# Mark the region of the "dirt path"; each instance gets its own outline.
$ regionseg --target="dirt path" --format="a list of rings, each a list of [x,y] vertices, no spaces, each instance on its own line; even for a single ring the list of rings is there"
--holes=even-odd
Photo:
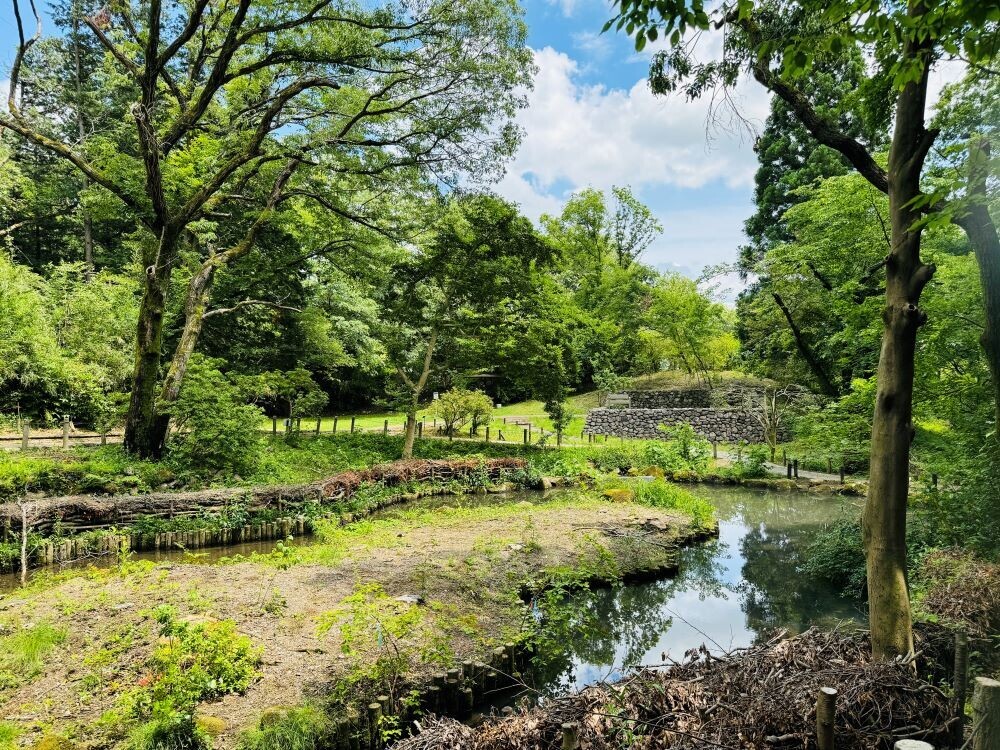
[[[548,571],[580,571],[607,579],[672,560],[674,547],[692,534],[686,520],[668,512],[569,493],[540,505],[526,503],[402,512],[398,516],[328,529],[325,542],[256,560],[220,565],[178,564],[138,564],[121,571],[93,571],[0,598],[0,634],[41,622],[57,623],[66,629],[65,641],[46,654],[37,674],[10,688],[0,682],[0,713],[21,727],[24,748],[38,739],[42,726],[59,731],[71,726],[82,739],[109,747],[123,742],[123,729],[107,725],[106,712],[117,706],[123,693],[141,683],[158,636],[152,610],[163,603],[175,608],[179,618],[230,619],[264,649],[261,675],[246,695],[230,695],[199,710],[222,721],[217,747],[232,747],[241,729],[254,725],[267,707],[297,705],[310,695],[329,694],[344,677],[360,678],[390,647],[402,656],[409,676],[427,675],[447,660],[480,658],[493,647],[517,637],[526,614],[516,592]],[[387,618],[397,618],[413,611],[411,626],[391,643],[369,638]]]

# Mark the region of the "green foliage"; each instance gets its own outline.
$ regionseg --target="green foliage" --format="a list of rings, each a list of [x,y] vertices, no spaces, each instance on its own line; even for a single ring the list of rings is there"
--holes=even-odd
[[[121,387],[132,366],[130,351],[135,332],[134,284],[122,277],[104,272],[87,281],[77,264],[55,267],[47,280],[0,254],[0,412],[17,413],[32,419],[36,425],[48,421],[59,421],[67,414],[78,424],[106,423],[109,404],[115,401],[110,392]]]
[[[263,415],[257,407],[243,403],[239,388],[217,369],[217,363],[196,356],[192,358],[178,400],[171,405],[170,411],[175,431],[168,446],[170,459],[179,467],[197,474],[221,472],[227,474],[251,471],[256,462],[259,442],[257,431]]]
[[[743,448],[726,473],[741,479],[760,478],[767,477],[769,473],[767,465],[769,457],[767,449],[759,444]]]
[[[29,683],[41,673],[46,658],[55,647],[65,642],[67,635],[66,628],[58,627],[47,621],[43,621],[31,626],[19,627],[11,634],[0,637],[0,692]]]
[[[238,750],[275,750],[279,747],[283,750],[322,750],[328,746],[332,738],[333,725],[326,713],[320,708],[310,705],[284,709],[269,709],[261,719],[258,727],[244,732],[240,737],[237,746]]]
[[[282,404],[282,412],[289,417],[296,418],[319,417],[329,402],[327,394],[323,392],[309,371],[303,368],[297,368],[286,372],[278,371],[266,372],[256,376],[238,378],[237,382],[250,398],[257,400],[267,400]]]
[[[690,517],[693,526],[697,529],[709,528],[714,524],[715,512],[711,503],[695,495],[690,491],[677,485],[659,478],[649,480],[612,481],[601,485],[603,489],[628,488],[634,493],[634,502],[656,508],[678,511]]]
[[[162,606],[153,613],[160,625],[161,641],[147,664],[147,674],[140,681],[140,686],[124,694],[120,701],[122,714],[135,723],[128,740],[131,750],[195,750],[212,746],[208,736],[196,725],[195,708],[199,702],[228,694],[245,692],[257,677],[262,652],[246,636],[239,634],[232,620],[196,622],[178,620],[172,607]]]
[[[803,567],[803,572],[817,579],[827,582],[836,590],[860,596],[866,587],[866,568],[860,522],[857,518],[843,518],[821,532],[806,550],[806,561]]]
[[[465,425],[470,423],[473,433],[478,432],[479,427],[489,424],[493,410],[492,400],[483,392],[454,388],[442,394],[431,404],[430,413],[444,422],[444,430],[446,435],[454,435]]]
[[[696,471],[701,471],[707,468],[711,450],[711,443],[697,434],[690,424],[684,423],[674,426],[661,426],[660,428],[668,437],[667,446],[676,453],[686,469]]]
[[[336,627],[339,634],[342,653],[348,658],[351,669],[346,679],[339,683],[337,688],[341,698],[352,694],[361,687],[372,691],[397,688],[405,675],[421,665],[447,665],[455,660],[448,627],[462,623],[447,623],[446,618],[436,616],[444,611],[440,603],[429,602],[427,606],[418,606],[390,597],[379,583],[363,583],[356,586],[354,593],[344,598],[337,608],[321,615],[318,621],[318,631],[321,636]]]

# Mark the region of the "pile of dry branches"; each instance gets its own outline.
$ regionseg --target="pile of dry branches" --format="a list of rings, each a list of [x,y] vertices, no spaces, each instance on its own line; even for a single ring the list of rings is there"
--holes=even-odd
[[[501,458],[496,459],[467,459],[450,461],[412,460],[379,465],[362,471],[350,471],[310,484],[244,488],[225,488],[186,492],[162,492],[139,495],[83,495],[43,498],[30,501],[31,526],[36,531],[46,533],[57,521],[66,530],[82,530],[127,525],[140,517],[170,518],[203,514],[207,511],[217,511],[235,503],[245,504],[251,512],[277,507],[292,510],[301,503],[347,500],[363,485],[380,483],[389,486],[397,486],[410,481],[447,481],[482,472],[495,481],[507,473],[525,466],[524,459]],[[22,503],[0,503],[0,530],[19,531],[23,513]]]
[[[959,550],[942,550],[928,555],[922,563],[919,578],[925,583],[926,592],[921,604],[924,610],[937,616],[942,621],[961,627],[974,639],[988,639],[993,634],[1000,632],[1000,565],[979,560],[966,552]]]
[[[943,692],[917,677],[910,664],[872,661],[867,634],[827,632],[814,629],[795,637],[740,650],[718,659],[703,648],[687,653],[685,662],[641,670],[618,684],[597,686],[506,717],[494,717],[473,731],[449,720],[433,719],[425,724],[421,733],[396,745],[397,750],[550,750],[561,748],[562,723],[578,722],[582,750],[610,750],[626,746],[640,750],[664,748],[815,748],[815,699],[820,686],[838,689],[835,733],[838,750],[891,748],[897,739],[914,738],[938,743],[949,729],[952,711]]]

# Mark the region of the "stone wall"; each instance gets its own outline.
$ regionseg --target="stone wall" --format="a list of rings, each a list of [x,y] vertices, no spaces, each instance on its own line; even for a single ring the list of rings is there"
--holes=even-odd
[[[692,407],[688,408],[637,408],[617,409],[601,408],[590,410],[586,417],[584,432],[619,437],[651,439],[665,439],[664,433],[659,429],[660,425],[690,424],[696,433],[712,441],[735,442],[743,440],[754,443],[764,442],[763,429],[750,415],[740,410]]]
[[[691,389],[661,390],[652,391],[632,390],[623,392],[630,397],[630,408],[647,409],[695,407],[711,407],[711,393],[706,389]]]

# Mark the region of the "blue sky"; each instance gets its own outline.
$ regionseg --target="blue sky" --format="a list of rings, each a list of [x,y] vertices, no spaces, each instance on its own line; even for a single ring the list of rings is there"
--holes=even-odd
[[[611,13],[607,0],[522,0],[530,30],[529,39],[539,69],[529,108],[519,117],[526,137],[498,191],[518,202],[530,217],[555,210],[575,190],[590,186],[608,191],[612,185],[629,185],[660,219],[665,232],[645,254],[644,261],[697,276],[705,265],[735,260],[738,246],[743,242],[742,222],[752,211],[753,174],[757,163],[752,149],[753,133],[743,126],[708,128],[709,101],[687,102],[681,96],[654,98],[645,83],[649,59],[655,45],[638,55],[625,34],[599,33]],[[761,128],[767,115],[768,96],[756,83],[746,81],[739,89],[738,106],[754,128]],[[723,125],[729,123],[726,111],[722,112]]]

